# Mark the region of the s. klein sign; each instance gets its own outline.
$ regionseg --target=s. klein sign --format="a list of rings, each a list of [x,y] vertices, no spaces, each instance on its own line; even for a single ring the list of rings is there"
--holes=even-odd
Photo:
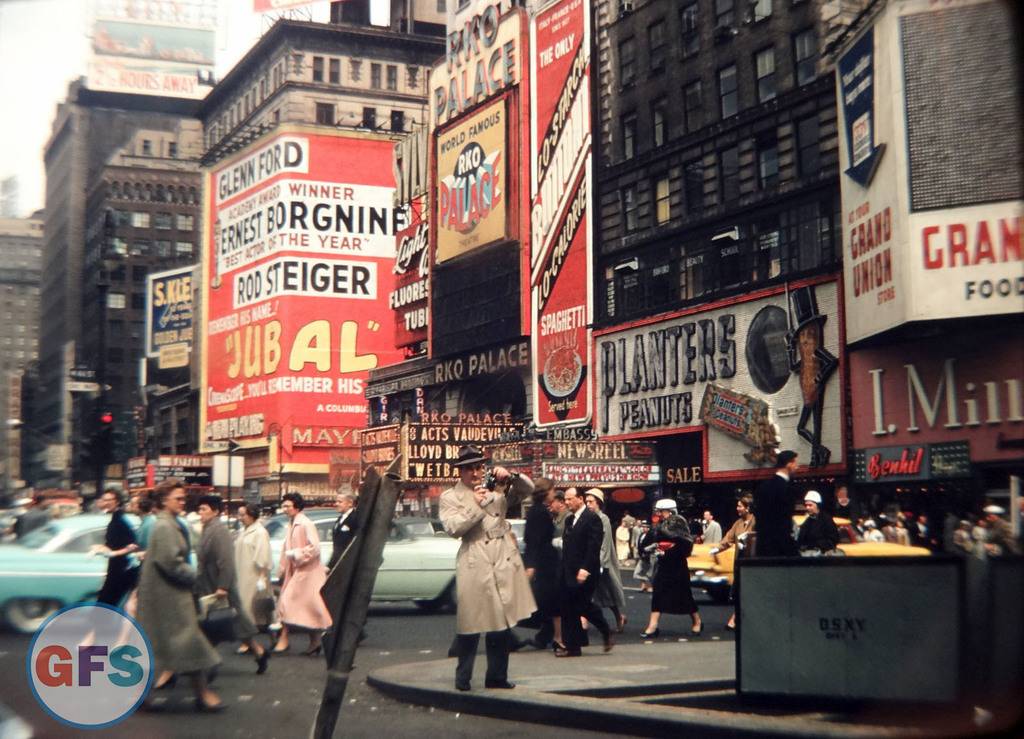
[[[147,279],[146,342],[146,357],[159,359],[159,368],[166,368],[186,366],[193,342],[193,286],[192,281],[193,265],[148,275]]]
[[[363,428],[366,423],[365,381],[369,370],[398,360],[392,321],[382,318],[389,314],[388,297],[392,290],[396,232],[404,226],[403,215],[393,205],[392,143],[382,137],[352,134],[327,134],[288,129],[260,140],[205,175],[206,192],[203,273],[204,300],[201,423],[203,445],[231,437],[264,436],[275,425]]]
[[[535,362],[533,377],[534,416],[537,427],[587,424],[591,415],[592,362],[591,319],[592,315],[591,240],[590,20],[589,5],[580,0],[557,0],[535,13],[530,26],[531,42],[531,233],[532,337]]]

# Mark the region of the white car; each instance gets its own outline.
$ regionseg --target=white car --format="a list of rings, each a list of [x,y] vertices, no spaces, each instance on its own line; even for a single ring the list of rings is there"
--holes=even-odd
[[[409,525],[396,524],[391,527],[389,538],[385,545],[382,564],[378,572],[372,596],[372,602],[398,602],[411,601],[427,611],[455,607],[455,563],[460,541],[447,537],[411,534]],[[315,524],[321,543],[321,560],[325,565],[329,562],[332,550],[331,530],[338,514],[334,509],[307,509],[302,512]],[[270,535],[272,562],[272,578],[277,581],[281,553],[288,522],[287,516],[279,515],[263,521],[264,525]]]

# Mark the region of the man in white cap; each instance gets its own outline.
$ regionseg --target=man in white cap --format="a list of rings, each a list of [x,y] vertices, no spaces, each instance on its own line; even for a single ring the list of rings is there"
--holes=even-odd
[[[987,523],[987,535],[986,548],[989,554],[1020,554],[1018,543],[1013,536],[1011,524],[1002,517],[1005,513],[1005,509],[997,505],[988,505],[983,509]]]
[[[807,516],[800,526],[797,538],[797,545],[802,555],[809,556],[826,553],[835,549],[838,542],[838,531],[831,516],[821,510],[822,500],[820,493],[811,490],[804,497],[804,505]]]

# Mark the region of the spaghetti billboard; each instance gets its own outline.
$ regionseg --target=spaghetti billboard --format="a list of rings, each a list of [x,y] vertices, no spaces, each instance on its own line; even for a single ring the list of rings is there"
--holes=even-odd
[[[203,388],[201,406],[203,449],[228,438],[263,437],[277,429],[312,426],[340,429],[364,428],[368,419],[364,391],[369,370],[397,360],[393,322],[384,319],[392,289],[396,233],[404,227],[403,212],[393,206],[392,143],[369,135],[312,133],[299,129],[279,129],[279,133],[262,139],[205,174],[205,243],[203,265]]]
[[[592,309],[590,224],[591,208],[590,16],[584,0],[559,0],[538,11],[531,22],[531,175],[531,269],[534,355],[533,394],[535,401],[535,421],[538,426],[583,424],[590,420],[592,348],[590,329]]]

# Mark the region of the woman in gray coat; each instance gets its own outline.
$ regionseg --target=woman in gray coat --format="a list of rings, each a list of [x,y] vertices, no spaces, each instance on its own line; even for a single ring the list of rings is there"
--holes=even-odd
[[[611,610],[615,619],[616,633],[622,633],[627,621],[625,614],[625,597],[618,562],[616,556],[611,524],[607,515],[603,512],[604,500],[604,492],[597,488],[592,488],[584,494],[587,506],[591,510],[601,519],[604,534],[601,550],[601,574],[593,599],[594,605]]]
[[[188,562],[190,545],[187,530],[177,519],[185,507],[185,490],[179,482],[167,481],[157,490],[156,501],[159,511],[150,539],[138,589],[138,619],[153,648],[154,669],[161,672],[154,683],[155,691],[170,685],[176,673],[186,674],[191,677],[197,711],[220,711],[225,707],[220,698],[207,685],[205,673],[220,664],[219,656],[200,631],[192,591],[196,578],[196,571]]]

